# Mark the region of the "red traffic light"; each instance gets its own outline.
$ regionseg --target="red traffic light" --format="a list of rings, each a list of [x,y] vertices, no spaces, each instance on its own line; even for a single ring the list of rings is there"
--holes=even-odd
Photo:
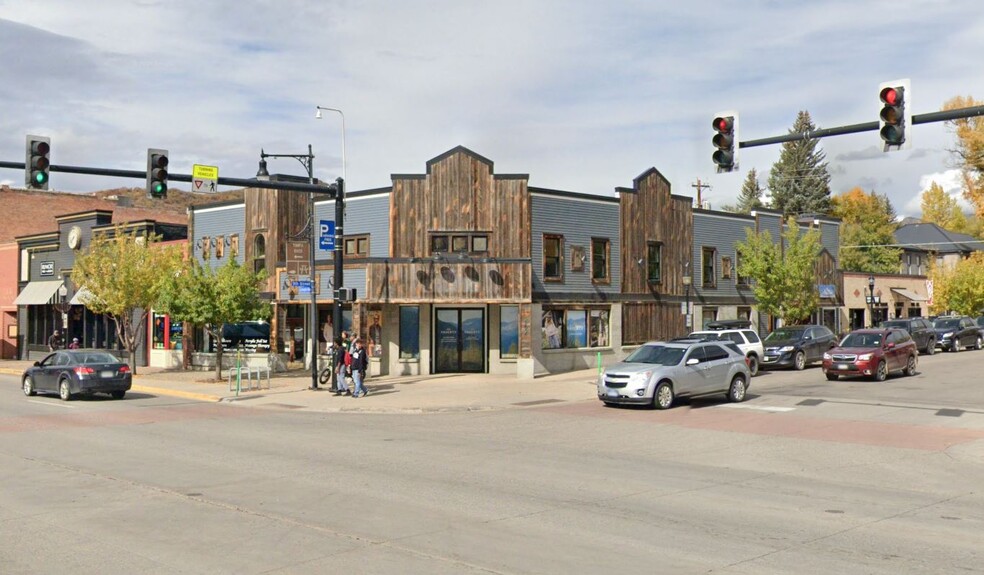
[[[733,129],[734,120],[733,117],[716,117],[712,123],[712,127],[716,130],[723,133],[730,133]]]
[[[891,87],[885,87],[880,93],[880,98],[882,102],[891,106],[897,106],[902,99],[901,88]]]

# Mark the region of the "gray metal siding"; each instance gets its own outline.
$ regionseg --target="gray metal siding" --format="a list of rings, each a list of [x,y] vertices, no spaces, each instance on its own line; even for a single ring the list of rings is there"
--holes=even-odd
[[[616,294],[621,291],[620,231],[619,206],[617,202],[606,203],[602,200],[589,200],[532,194],[531,200],[532,214],[532,262],[533,290],[550,293],[575,292]],[[564,278],[562,282],[543,282],[543,234],[556,234],[564,236],[563,251]],[[593,237],[610,239],[610,284],[593,284],[591,278],[591,241]],[[586,259],[582,271],[571,271],[571,246],[584,246]]]
[[[235,234],[239,235],[239,252],[235,260],[242,265],[243,261],[246,248],[245,221],[245,204],[206,209],[193,212],[193,228],[194,236],[191,240],[195,256],[200,263],[204,263],[202,256],[202,249],[199,244],[200,240],[205,236],[212,238],[222,235],[226,239]],[[215,249],[211,249],[209,264],[214,269],[226,263],[230,253],[230,249],[227,245],[222,259],[215,259]]]
[[[839,225],[833,223],[821,222],[820,226],[821,234],[821,242],[823,247],[828,250],[838,264],[839,268]]]
[[[345,236],[369,234],[370,239],[369,257],[389,257],[390,197],[387,193],[365,197],[347,198],[345,204],[345,219],[343,232]],[[316,216],[319,222],[322,220],[335,221],[335,201],[327,201],[316,204]],[[319,252],[319,259],[328,255]]]
[[[692,280],[693,289],[699,295],[737,298],[740,292],[746,294],[751,291],[747,289],[737,290],[736,285],[737,243],[746,240],[746,229],[754,229],[754,221],[744,218],[732,217],[722,214],[710,214],[695,212],[693,216],[693,248],[691,256]],[[703,288],[704,282],[702,264],[702,251],[704,247],[716,248],[715,260],[716,288]],[[722,276],[722,261],[723,257],[730,257],[732,263],[731,278],[726,280]]]

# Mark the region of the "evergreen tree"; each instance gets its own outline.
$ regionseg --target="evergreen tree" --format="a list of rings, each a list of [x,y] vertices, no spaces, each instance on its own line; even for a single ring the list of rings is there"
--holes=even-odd
[[[779,161],[773,164],[769,178],[768,185],[772,199],[772,207],[787,215],[814,214],[828,214],[830,210],[830,179],[824,152],[817,149],[818,139],[806,139],[783,143]],[[790,133],[794,134],[807,133],[816,130],[807,111],[800,111]]]
[[[759,183],[756,170],[753,168],[748,172],[739,195],[738,199],[733,211],[746,214],[763,207],[762,194],[763,191]]]

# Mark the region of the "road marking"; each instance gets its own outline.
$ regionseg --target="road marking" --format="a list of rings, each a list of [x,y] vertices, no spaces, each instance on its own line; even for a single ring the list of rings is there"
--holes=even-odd
[[[28,399],[28,402],[37,404],[42,405],[59,407],[73,409],[79,408],[77,406],[61,403],[49,402],[36,400],[32,400]]]
[[[794,411],[795,407],[785,407],[761,406],[745,404],[728,403],[730,404],[721,404],[714,407],[755,410],[770,412],[787,412]]]

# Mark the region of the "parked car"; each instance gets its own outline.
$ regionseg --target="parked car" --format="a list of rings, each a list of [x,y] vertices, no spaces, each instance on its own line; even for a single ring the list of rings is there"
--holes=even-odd
[[[910,318],[899,318],[880,322],[879,327],[886,328],[896,328],[905,329],[916,343],[917,347],[919,351],[928,355],[934,354],[937,343],[937,333],[932,323],[927,319],[919,317],[912,317]]]
[[[688,337],[720,340],[733,342],[739,347],[748,359],[748,364],[751,376],[757,375],[761,360],[764,354],[764,347],[757,333],[751,329],[724,329],[711,329],[693,332]],[[713,323],[708,326],[713,327]]]
[[[114,399],[122,399],[132,384],[132,374],[129,365],[108,352],[97,350],[61,350],[52,353],[26,370],[22,377],[22,388],[25,395],[32,396],[38,393],[57,393],[62,400],[67,401],[77,394],[109,393]]]
[[[959,351],[960,347],[968,348],[972,346],[979,351],[984,345],[984,338],[974,320],[966,316],[939,316],[934,321],[934,327],[937,333],[937,340],[943,350],[954,352]]]
[[[745,399],[751,375],[744,354],[735,344],[692,338],[682,338],[664,342],[652,342],[642,345],[621,362],[606,369],[598,378],[597,391],[599,399],[607,405],[624,404],[652,405],[655,409],[668,409],[677,397],[690,397],[721,393],[735,403]]]
[[[884,381],[890,372],[901,372],[908,376],[914,375],[916,371],[918,350],[916,343],[905,329],[897,328],[872,328],[855,330],[844,337],[838,346],[831,349],[823,355],[823,370],[828,380],[837,380],[841,376],[868,376],[877,381]]]
[[[761,365],[762,369],[791,367],[800,370],[804,369],[808,364],[823,360],[823,353],[836,345],[836,336],[827,327],[819,325],[792,325],[779,328],[770,333],[763,341],[764,349],[764,355]]]

